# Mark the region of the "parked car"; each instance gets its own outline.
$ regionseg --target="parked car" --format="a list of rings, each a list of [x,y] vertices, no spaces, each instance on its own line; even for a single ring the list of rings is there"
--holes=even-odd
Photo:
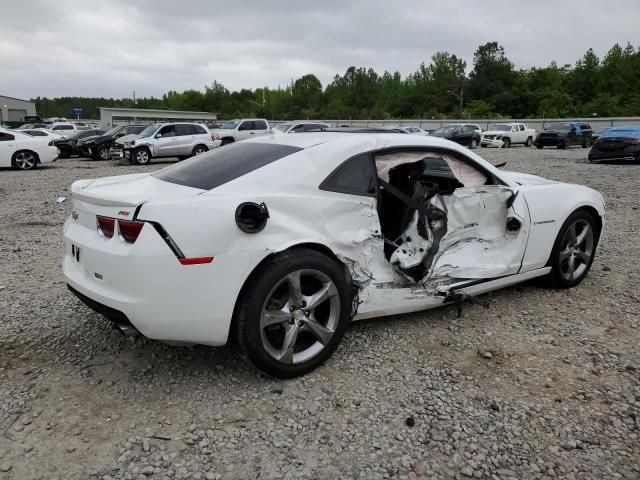
[[[473,124],[468,123],[464,124],[451,124],[448,126],[456,126],[469,127],[471,128],[479,134],[482,134],[482,130],[480,126],[477,124]]]
[[[110,156],[112,160],[118,160],[124,157],[124,145],[130,145],[135,139],[139,137],[140,133],[131,133],[118,138],[111,144],[110,151]]]
[[[600,135],[593,145],[588,156],[589,161],[594,163],[606,161],[629,161],[640,162],[640,126],[611,127],[604,133]]]
[[[272,132],[278,134],[299,133],[313,131],[330,128],[330,125],[322,122],[306,121],[296,121],[290,122],[283,123],[273,127]]]
[[[267,119],[237,119],[225,122],[220,129],[215,129],[211,131],[212,137],[216,147],[239,141],[258,136],[270,134],[271,130]]]
[[[124,156],[135,163],[140,165],[149,163],[153,158],[176,157],[182,159],[201,154],[215,147],[210,133],[204,125],[195,123],[181,123],[149,124],[136,138],[123,146]]]
[[[390,128],[400,130],[408,134],[423,135],[428,135],[428,132],[424,130],[421,128],[413,126],[394,126],[390,127],[383,127],[386,128]]]
[[[88,137],[79,141],[77,145],[77,150],[84,156],[90,157],[96,160],[107,160],[111,159],[111,155],[110,148],[116,139],[129,134],[138,134],[145,129],[146,125],[126,125],[124,126],[117,126],[112,128],[101,136],[93,137]]]
[[[611,128],[614,128],[612,127],[609,127],[605,128],[601,128],[593,132],[592,135],[591,140],[592,138],[592,143],[595,143],[597,139]]]
[[[480,147],[494,146],[506,148],[516,144],[522,144],[527,147],[531,146],[536,135],[535,130],[528,128],[524,123],[500,123],[491,126],[489,130],[482,132]]]
[[[48,138],[44,137],[35,137],[22,132],[18,130],[11,130],[0,128],[0,167],[11,167],[26,170],[30,170],[35,168],[40,164],[54,162],[58,156],[58,150]]]
[[[79,129],[75,124],[67,122],[55,122],[48,126],[49,130],[59,133],[67,137],[71,135]]]
[[[70,290],[89,306],[112,320],[125,332],[138,332],[153,339],[190,344],[222,345],[232,340],[255,366],[276,377],[296,377],[317,368],[336,349],[351,320],[407,313],[460,302],[486,292],[542,276],[555,287],[574,287],[584,279],[592,264],[603,224],[604,206],[602,195],[589,188],[501,170],[458,144],[440,138],[388,133],[344,133],[335,131],[255,138],[220,148],[155,172],[77,181],[72,184],[72,213],[65,223],[63,273]]]
[[[50,125],[46,123],[25,123],[17,128],[17,130],[38,129],[47,129],[51,126]]]
[[[453,126],[442,127],[429,134],[431,136],[444,138],[468,147],[472,149],[477,147],[481,141],[481,136],[472,126],[451,125]]]
[[[55,141],[61,139],[65,139],[66,137],[60,133],[56,132],[46,129],[40,129],[34,128],[32,129],[20,129],[19,131],[35,137],[46,137],[49,141],[51,140]]]
[[[551,124],[542,131],[537,134],[534,144],[539,150],[546,146],[551,146],[563,149],[567,149],[572,145],[580,145],[584,148],[590,147],[592,143],[592,130],[589,124],[582,122],[557,122]]]
[[[74,134],[66,138],[54,140],[54,145],[59,149],[60,153],[59,158],[68,158],[75,155],[81,155],[82,151],[78,147],[80,141],[89,141],[94,138],[105,134],[105,131],[101,129],[95,130],[84,130],[78,131]]]

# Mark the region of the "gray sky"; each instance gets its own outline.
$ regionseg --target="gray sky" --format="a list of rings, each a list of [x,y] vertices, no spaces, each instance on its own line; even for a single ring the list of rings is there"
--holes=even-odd
[[[127,97],[135,89],[138,96],[159,96],[169,90],[202,89],[216,79],[230,89],[283,86],[306,73],[315,73],[326,86],[336,73],[343,73],[350,65],[372,67],[378,72],[399,70],[404,76],[415,71],[422,61],[428,63],[433,53],[444,50],[465,58],[470,69],[475,48],[484,42],[497,40],[517,67],[546,66],[554,59],[560,64],[573,63],[591,46],[600,57],[616,42],[640,46],[640,4],[639,0],[603,1],[497,0],[459,0],[455,2],[416,0],[391,1],[277,0],[258,1],[168,0],[51,1],[41,0],[4,1],[0,18],[0,94],[23,98],[42,96],[86,96]]]

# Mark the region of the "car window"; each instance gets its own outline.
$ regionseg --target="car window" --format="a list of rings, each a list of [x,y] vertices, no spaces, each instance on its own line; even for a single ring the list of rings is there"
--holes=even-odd
[[[292,128],[288,133],[299,133],[304,131],[305,127],[303,124],[299,124]]]
[[[463,129],[464,133],[467,134],[474,133],[474,129],[470,126],[465,126]]]
[[[371,165],[371,158],[369,154],[364,154],[356,157],[352,158],[344,163],[333,172],[320,185],[320,189],[355,195],[371,195],[375,193],[374,180]]]
[[[202,134],[207,134],[207,132],[203,126],[199,125],[190,125],[191,134],[195,135]]]
[[[53,127],[53,130],[73,130],[74,127],[71,125],[59,125]]]
[[[266,122],[262,120],[258,120],[253,122],[255,131],[256,130],[265,130],[268,128]]]
[[[15,140],[15,136],[7,133],[1,132],[0,133],[0,142],[3,142]]]
[[[191,126],[187,124],[177,124],[175,127],[177,137],[178,136],[187,136],[192,134]]]
[[[316,131],[316,132],[328,127],[324,124],[305,124],[304,127],[304,131],[308,132],[311,131]]]
[[[161,136],[163,138],[173,137],[176,136],[175,125],[168,125],[162,128],[161,128],[159,132],[158,132]]]
[[[146,128],[143,126],[129,126],[131,127],[127,127],[126,130],[127,134],[139,134]]]
[[[519,124],[519,129],[520,131],[524,131],[525,130],[525,126],[521,124],[520,126]]]
[[[254,122],[250,121],[246,121],[242,123],[238,129],[239,130],[241,131],[254,130]]]
[[[200,155],[158,171],[154,176],[161,180],[185,186],[206,190],[210,190],[285,157],[302,150],[301,148],[285,145],[245,142],[238,142]]]

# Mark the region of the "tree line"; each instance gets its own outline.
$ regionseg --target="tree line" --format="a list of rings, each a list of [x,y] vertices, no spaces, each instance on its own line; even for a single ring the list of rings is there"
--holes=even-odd
[[[170,91],[159,98],[152,97],[140,98],[134,103],[132,99],[66,97],[33,99],[40,117],[70,117],[72,108],[83,107],[83,118],[99,118],[99,107],[127,107],[216,112],[223,119],[254,116],[280,120],[313,118],[320,119],[479,118],[544,118],[606,116],[640,116],[640,47],[615,45],[600,59],[591,48],[573,65],[558,66],[554,61],[549,66],[516,69],[505,53],[504,48],[495,41],[477,47],[468,75],[466,60],[447,52],[436,52],[428,64],[423,62],[415,72],[403,78],[399,72],[378,73],[371,68],[351,66],[325,87],[315,75],[307,74],[295,80],[285,87],[246,89],[231,91],[215,80],[203,90]]]

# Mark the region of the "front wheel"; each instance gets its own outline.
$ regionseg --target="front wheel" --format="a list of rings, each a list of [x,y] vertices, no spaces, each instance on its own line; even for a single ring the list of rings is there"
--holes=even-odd
[[[192,151],[192,156],[194,156],[202,154],[208,151],[207,147],[203,145],[198,145],[194,147]]]
[[[554,244],[549,264],[553,268],[548,277],[553,287],[568,288],[578,285],[586,276],[592,264],[600,233],[595,220],[592,215],[583,210],[578,210],[570,215],[564,223]]]
[[[110,152],[110,147],[100,147],[97,152],[96,156],[98,160],[102,160],[104,161],[109,160],[111,159]]]
[[[347,279],[341,265],[334,260],[314,250],[301,248],[279,254],[266,261],[250,278],[239,297],[234,317],[236,340],[241,350],[254,366],[273,376],[280,378],[292,378],[308,373],[322,364],[338,346],[350,321],[351,305],[351,294]]]
[[[543,145],[537,144],[536,147],[538,149],[542,149],[543,147]]]
[[[145,148],[138,148],[133,151],[133,159],[137,165],[144,165],[149,163],[151,158],[150,151]]]
[[[503,148],[509,148],[511,144],[511,140],[508,138],[504,138],[503,141]]]

